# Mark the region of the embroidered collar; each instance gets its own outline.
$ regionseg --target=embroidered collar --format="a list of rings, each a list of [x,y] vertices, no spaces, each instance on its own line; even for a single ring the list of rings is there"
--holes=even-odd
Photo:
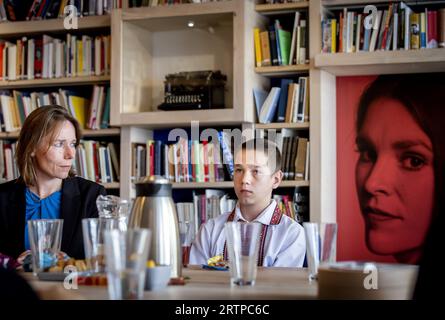
[[[276,201],[272,199],[272,200],[268,206],[261,212],[257,218],[252,221],[260,222],[264,225],[277,224],[272,222],[274,222],[272,218],[274,214],[275,209],[277,205]],[[240,221],[238,220],[246,221],[242,215],[241,210],[240,212],[239,204],[237,204],[235,208],[235,215],[233,219],[233,221]]]

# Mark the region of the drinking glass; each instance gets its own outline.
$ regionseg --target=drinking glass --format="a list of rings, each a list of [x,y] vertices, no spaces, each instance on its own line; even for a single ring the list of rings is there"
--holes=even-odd
[[[85,256],[88,271],[95,273],[101,273],[105,272],[105,265],[104,232],[105,230],[119,229],[120,220],[113,218],[89,218],[85,219],[82,219],[82,226]]]
[[[144,290],[146,263],[148,257],[151,234],[150,229],[131,229],[127,231],[121,231],[116,229],[110,230],[104,232],[105,238],[106,265],[107,269],[108,289],[110,298],[114,300],[131,299],[142,299]]]
[[[317,223],[305,222],[303,225],[305,231],[306,243],[306,254],[308,265],[309,275],[309,279],[313,280],[317,279],[318,273],[318,268],[321,263],[326,263],[335,262],[336,258],[336,247],[337,227],[337,223]]]
[[[33,273],[37,276],[37,273],[46,271],[57,263],[57,255],[60,251],[61,245],[63,223],[63,219],[37,219],[28,221],[28,229],[32,258]]]
[[[262,224],[255,222],[248,223],[238,222],[225,222],[225,231],[227,242],[227,246],[231,279],[231,285],[248,286],[253,286],[255,283],[257,271],[258,253]]]

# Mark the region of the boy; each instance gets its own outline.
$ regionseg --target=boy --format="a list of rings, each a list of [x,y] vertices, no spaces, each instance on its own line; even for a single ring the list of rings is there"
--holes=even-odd
[[[214,256],[224,254],[224,260],[227,260],[227,254],[224,249],[226,240],[224,226],[226,221],[244,221],[248,222],[255,221],[262,223],[263,227],[258,258],[258,265],[269,267],[302,267],[304,260],[306,249],[304,230],[300,225],[287,216],[280,214],[276,202],[271,199],[273,190],[279,186],[283,176],[281,169],[281,156],[276,144],[264,139],[254,139],[243,143],[239,149],[235,151],[234,164],[234,187],[238,200],[236,208],[231,212],[222,214],[218,217],[208,221],[201,227],[191,248],[189,264],[207,264],[207,260]]]

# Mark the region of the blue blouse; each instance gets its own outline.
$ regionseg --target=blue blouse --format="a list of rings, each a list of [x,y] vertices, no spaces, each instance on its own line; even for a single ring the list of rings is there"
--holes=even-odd
[[[25,229],[25,250],[29,250],[30,246],[28,232],[28,221],[38,219],[59,219],[60,215],[61,199],[61,191],[54,192],[49,196],[41,200],[40,197],[32,192],[29,188],[26,188],[25,194],[26,204]]]

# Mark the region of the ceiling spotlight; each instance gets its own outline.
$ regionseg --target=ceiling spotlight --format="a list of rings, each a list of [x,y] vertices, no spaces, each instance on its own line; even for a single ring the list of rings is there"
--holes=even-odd
[[[195,27],[194,26],[194,21],[188,21],[187,26],[191,28]]]

